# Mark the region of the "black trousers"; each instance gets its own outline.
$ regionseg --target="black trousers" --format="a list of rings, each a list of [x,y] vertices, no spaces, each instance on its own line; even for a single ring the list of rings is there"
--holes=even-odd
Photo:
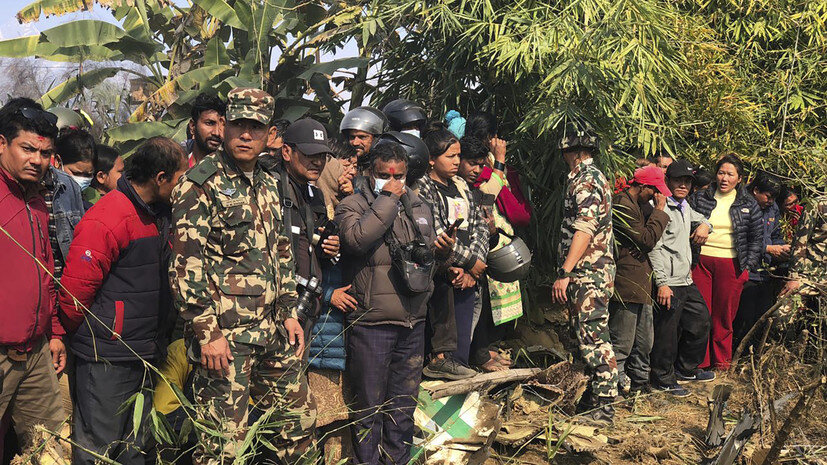
[[[737,313],[733,323],[733,350],[737,347],[743,339],[746,334],[758,320],[762,316],[770,309],[775,302],[775,291],[776,287],[773,280],[755,281],[750,280],[744,284]]]
[[[424,349],[424,323],[418,323],[412,328],[395,325],[354,325],[348,329],[347,374],[354,399],[352,403],[353,421],[351,426],[354,456],[352,464],[407,464],[410,459],[410,451],[414,430],[413,416],[422,372]]]
[[[658,385],[670,385],[676,383],[675,369],[688,375],[694,373],[705,357],[711,325],[709,310],[696,286],[694,284],[687,286],[671,286],[673,293],[670,309],[656,304],[654,311],[654,340],[650,359],[651,381]]]
[[[457,349],[457,326],[454,301],[454,289],[445,279],[437,275],[434,284],[434,291],[429,301],[427,318],[429,330],[427,336],[429,343],[429,353],[436,355],[442,353],[454,353]]]
[[[92,362],[76,357],[74,383],[74,397],[72,438],[82,447],[126,465],[151,463],[155,453],[148,449],[152,444],[150,432],[147,426],[150,412],[152,408],[152,373],[147,372],[141,362]],[[133,436],[133,410],[134,404],[121,413],[117,414],[122,405],[139,391],[144,395],[141,426],[137,434]],[[98,460],[78,447],[73,447],[73,464],[95,464]]]

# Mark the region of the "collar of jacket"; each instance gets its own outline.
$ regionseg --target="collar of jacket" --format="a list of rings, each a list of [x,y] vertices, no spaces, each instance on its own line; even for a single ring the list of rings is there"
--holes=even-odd
[[[138,195],[131,182],[127,178],[126,176],[122,176],[117,183],[117,190],[124,194],[137,208],[144,211],[148,214],[155,218],[159,216],[161,210],[160,205],[154,204],[155,208],[152,207],[148,204]]]
[[[224,151],[223,146],[216,151],[224,166],[225,173],[231,178],[241,177],[247,179],[246,175],[242,171],[231,156]],[[254,169],[253,179],[258,181],[262,169],[257,159]]]
[[[742,184],[740,184],[735,187],[736,193],[736,197],[733,203],[733,207],[740,206],[745,203],[749,203],[749,200],[753,198],[746,187]],[[717,183],[713,183],[702,193],[706,198],[710,200],[715,200],[715,195],[717,191]]]
[[[593,165],[594,161],[593,156],[588,158],[580,161],[575,167],[573,171],[568,174],[568,179],[572,179],[579,174],[589,166]]]
[[[38,182],[30,186],[20,182],[15,179],[4,169],[0,167],[0,179],[8,185],[10,192],[16,193],[18,197],[28,202],[33,196],[39,195]]]

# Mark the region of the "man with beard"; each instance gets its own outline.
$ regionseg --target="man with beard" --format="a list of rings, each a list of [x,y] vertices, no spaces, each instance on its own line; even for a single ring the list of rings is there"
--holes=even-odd
[[[188,125],[188,131],[192,136],[194,143],[188,156],[188,167],[191,168],[206,156],[216,151],[222,145],[225,122],[226,103],[216,96],[201,93],[196,98],[193,104],[190,121]]]
[[[366,171],[370,164],[370,160],[369,153],[373,145],[379,138],[383,134],[388,131],[390,127],[388,119],[382,112],[375,108],[366,106],[362,106],[349,111],[343,118],[340,125],[340,132],[356,150],[357,154],[357,173],[362,173]]]

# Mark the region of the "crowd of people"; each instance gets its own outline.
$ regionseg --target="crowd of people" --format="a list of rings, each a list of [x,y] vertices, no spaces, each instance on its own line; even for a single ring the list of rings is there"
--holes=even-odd
[[[12,427],[23,447],[32,445],[35,424],[59,434],[70,425],[72,463],[94,463],[103,457],[125,464],[150,463],[159,455],[169,462],[211,464],[253,456],[289,464],[321,462],[320,437],[341,425],[321,418],[313,387],[322,377],[351,409],[341,420],[350,428],[347,456],[356,464],[408,463],[414,438],[414,416],[421,379],[459,380],[510,368],[512,360],[497,347],[524,309],[520,281],[529,271],[532,255],[517,233],[531,222],[531,210],[515,168],[506,164],[507,143],[500,138],[496,116],[482,112],[430,120],[420,104],[396,99],[381,108],[360,107],[347,112],[333,137],[325,125],[308,117],[291,122],[274,118],[275,99],[260,89],[236,88],[225,99],[202,93],[193,102],[187,142],[151,137],[126,159],[111,147],[98,144],[75,115],[44,109],[32,100],[16,97],[0,109],[0,249],[7,260],[0,282],[6,317],[0,331],[2,433]],[[730,154],[719,159],[712,174],[665,153],[637,161],[639,168],[615,192],[593,159],[600,141],[587,126],[570,123],[564,126],[557,150],[568,168],[557,272],[551,298],[566,306],[591,381],[578,418],[599,425],[611,424],[618,396],[657,390],[676,396],[689,396],[689,383],[710,381],[731,362],[733,348],[780,294],[793,292],[824,256],[826,201],[802,216],[799,195],[766,172],[754,173],[750,183],[742,161]],[[182,438],[183,446],[158,445],[151,432],[150,407],[154,408]],[[253,452],[246,438],[254,421],[278,414],[277,426],[269,425]],[[781,230],[786,215],[800,223],[792,236]]]

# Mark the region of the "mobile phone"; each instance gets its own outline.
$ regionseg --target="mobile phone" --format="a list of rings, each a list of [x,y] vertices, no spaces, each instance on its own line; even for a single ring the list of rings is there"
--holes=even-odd
[[[449,236],[454,234],[454,233],[459,226],[463,223],[464,219],[459,217],[456,221],[447,228],[446,232]]]

